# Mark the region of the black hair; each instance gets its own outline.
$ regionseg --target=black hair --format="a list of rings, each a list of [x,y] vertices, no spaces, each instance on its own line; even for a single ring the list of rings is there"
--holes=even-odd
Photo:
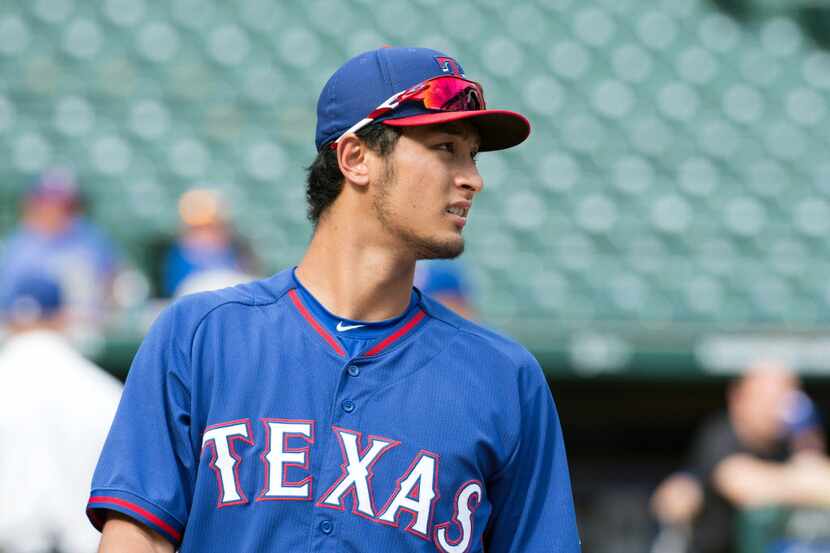
[[[336,152],[328,143],[323,145],[316,158],[307,169],[307,185],[306,189],[307,211],[307,216],[311,223],[316,227],[325,210],[331,205],[340,194],[343,184],[343,175],[339,167]],[[397,127],[375,123],[360,130],[355,134],[369,148],[383,157],[387,156],[393,149],[402,131]]]

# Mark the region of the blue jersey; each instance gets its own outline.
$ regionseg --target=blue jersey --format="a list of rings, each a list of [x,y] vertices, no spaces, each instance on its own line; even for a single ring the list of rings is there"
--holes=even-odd
[[[100,529],[102,508],[119,511],[152,528],[185,552],[481,552],[494,553],[579,552],[579,545],[563,439],[552,397],[539,365],[526,350],[514,342],[463,319],[418,293],[404,317],[390,321],[387,334],[368,341],[360,351],[350,351],[308,302],[290,270],[268,279],[219,291],[185,296],[165,311],[148,334],[134,360],[118,411],[95,473],[87,513]],[[353,320],[340,328],[358,326]]]

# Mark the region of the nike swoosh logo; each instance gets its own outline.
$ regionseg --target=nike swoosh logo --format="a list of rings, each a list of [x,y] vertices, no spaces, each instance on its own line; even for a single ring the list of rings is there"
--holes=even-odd
[[[344,332],[350,330],[358,328],[365,326],[366,325],[361,324],[357,325],[344,325],[341,320],[336,326],[336,330],[340,332]]]

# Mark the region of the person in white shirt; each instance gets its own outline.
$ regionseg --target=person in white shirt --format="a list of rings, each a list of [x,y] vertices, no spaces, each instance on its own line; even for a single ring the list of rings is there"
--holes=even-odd
[[[96,550],[98,535],[86,521],[84,512],[92,473],[121,395],[120,382],[76,352],[62,334],[66,324],[61,289],[52,277],[31,274],[20,277],[4,300],[3,313],[7,336],[0,352],[0,485],[0,551],[7,553],[37,553],[55,551],[63,553],[90,553]]]

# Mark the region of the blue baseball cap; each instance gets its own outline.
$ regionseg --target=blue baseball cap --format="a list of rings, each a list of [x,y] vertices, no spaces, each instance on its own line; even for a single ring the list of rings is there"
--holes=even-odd
[[[402,47],[387,47],[359,54],[348,61],[333,74],[324,87],[318,100],[315,143],[318,151],[370,114],[380,105],[394,95],[431,78],[452,75],[466,78],[460,64],[453,58],[439,51],[426,48]],[[387,125],[401,127],[427,125],[462,120],[467,120],[476,127],[481,139],[480,151],[487,151],[505,149],[521,143],[530,135],[530,124],[525,116],[512,111],[487,109],[463,111],[445,111],[431,110],[416,102],[406,102],[376,120]]]
[[[56,314],[63,307],[63,295],[58,281],[52,276],[39,273],[18,274],[3,295],[3,306],[4,318],[8,320],[26,320],[31,321],[47,319]]]

